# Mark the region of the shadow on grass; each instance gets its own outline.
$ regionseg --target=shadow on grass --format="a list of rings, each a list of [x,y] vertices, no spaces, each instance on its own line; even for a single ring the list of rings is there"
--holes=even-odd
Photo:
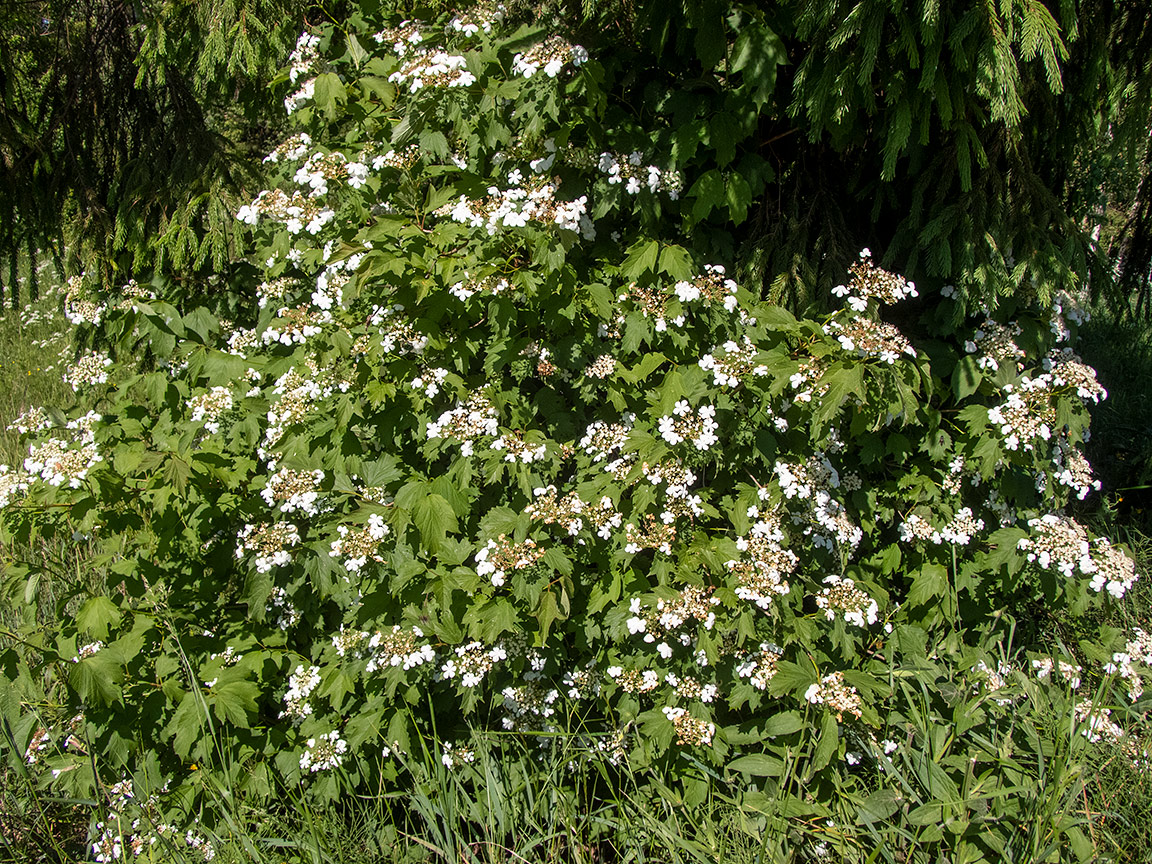
[[[1086,455],[1103,485],[1102,496],[1115,508],[1118,520],[1146,534],[1152,533],[1152,324],[1142,321],[1122,321],[1103,310],[1081,327],[1077,350],[1086,362],[1097,370],[1097,378],[1108,391],[1108,398],[1092,409],[1092,437],[1086,446]]]

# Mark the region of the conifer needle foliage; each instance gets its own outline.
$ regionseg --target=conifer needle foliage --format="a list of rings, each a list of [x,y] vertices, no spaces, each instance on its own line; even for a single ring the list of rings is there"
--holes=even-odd
[[[108,283],[125,280],[133,270],[160,264],[178,272],[222,270],[233,255],[230,213],[233,198],[250,178],[251,146],[261,135],[242,109],[255,103],[294,39],[302,6],[275,0],[209,0],[193,3],[158,0],[134,4],[117,0],[6,0],[0,7],[5,32],[0,42],[0,214],[0,254],[9,261],[24,250],[36,261],[40,249],[71,269],[87,268]],[[10,302],[16,304],[18,288],[12,278]]]

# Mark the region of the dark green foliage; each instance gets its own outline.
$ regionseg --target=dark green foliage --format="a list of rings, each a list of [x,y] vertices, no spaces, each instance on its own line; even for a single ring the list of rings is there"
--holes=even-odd
[[[71,271],[87,267],[104,282],[126,281],[133,271],[167,266],[179,272],[223,268],[234,253],[231,228],[233,197],[253,173],[253,153],[275,129],[265,88],[298,33],[304,7],[281,0],[207,0],[193,4],[161,0],[132,4],[110,0],[4,0],[0,12],[4,27],[0,51],[0,255],[11,258],[24,249],[44,248]]]
[[[863,245],[883,251],[883,261],[916,279],[958,284],[976,306],[1013,294],[1044,299],[1056,290],[1132,291],[1146,279],[1152,257],[1152,182],[1146,179],[1152,39],[1144,3],[1113,0],[1077,4],[1016,0],[1000,3],[868,0],[856,3],[584,3],[587,19],[612,40],[622,31],[636,53],[622,62],[637,83],[634,107],[641,117],[667,116],[688,163],[712,158],[719,173],[693,190],[701,203],[692,216],[703,219],[722,202],[738,227],[732,236],[748,272],[771,298],[803,305],[826,293]],[[1092,235],[1111,209],[1121,219],[1098,246]],[[1101,253],[1114,234],[1121,267],[1115,275]]]

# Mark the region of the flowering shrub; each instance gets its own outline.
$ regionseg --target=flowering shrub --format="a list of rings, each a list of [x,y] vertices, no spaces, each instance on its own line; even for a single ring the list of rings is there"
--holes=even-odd
[[[764,304],[716,260],[703,259],[676,219],[699,204],[671,151],[624,151],[653,140],[622,111],[617,70],[557,36],[508,26],[500,10],[304,35],[292,57],[290,111],[304,129],[266,159],[274,184],[236,214],[249,231],[251,261],[231,285],[233,312],[139,297],[84,319],[118,336],[117,363],[92,353],[66,376],[99,415],[30,427],[26,464],[0,471],[7,536],[82,531],[96,543],[100,591],[77,585],[73,613],[28,643],[67,685],[70,702],[57,717],[29,715],[19,721],[28,760],[49,767],[45,782],[74,796],[97,794],[130,777],[139,800],[172,800],[184,808],[203,788],[187,764],[209,765],[254,799],[299,782],[321,799],[402,779],[401,755],[435,735],[446,766],[471,765],[470,728],[542,736],[579,729],[586,762],[634,772],[671,764],[761,778],[739,798],[752,811],[798,821],[831,815],[832,797],[856,807],[829,842],[851,844],[853,823],[900,816],[921,828],[941,822],[941,807],[1011,807],[1008,775],[984,775],[985,793],[959,793],[969,758],[949,755],[911,788],[891,792],[902,766],[916,775],[932,745],[932,721],[914,717],[915,689],[962,701],[987,742],[1011,728],[1025,707],[1041,718],[1062,711],[1093,740],[1112,731],[1106,708],[1064,691],[1079,687],[1022,611],[1037,603],[1070,614],[1122,597],[1138,575],[1123,549],[1088,533],[1065,508],[1097,487],[1079,449],[1088,432],[1087,404],[1106,395],[1068,345],[1076,324],[1070,308],[946,333],[955,300],[932,294],[939,313],[920,328],[898,327],[899,309],[931,292],[877,266],[866,249],[837,293],[845,306],[813,320]],[[1140,694],[1145,650],[1106,648],[1085,681],[1115,681]],[[113,839],[109,816],[93,849],[137,848],[143,828]],[[970,814],[951,836],[996,848]],[[1048,664],[1009,666],[1023,647]],[[684,768],[685,795],[705,776]],[[953,842],[926,828],[924,842]]]

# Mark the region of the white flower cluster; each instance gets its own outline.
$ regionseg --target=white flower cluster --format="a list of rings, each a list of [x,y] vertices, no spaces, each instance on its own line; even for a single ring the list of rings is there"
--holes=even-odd
[[[299,38],[293,51],[289,58],[289,78],[291,83],[296,84],[301,76],[309,73],[319,58],[318,49],[321,37],[309,33],[305,31]]]
[[[259,308],[263,309],[273,301],[282,301],[292,292],[301,287],[301,282],[297,279],[290,277],[283,277],[269,281],[265,281],[258,285],[256,291],[257,301]]]
[[[969,353],[979,354],[977,364],[982,369],[998,370],[1001,364],[1006,362],[1018,369],[1019,361],[1025,357],[1025,353],[1015,341],[1015,337],[1022,334],[1022,329],[1018,323],[1011,321],[1007,326],[988,318],[975,332],[972,340],[966,341],[965,350]]]
[[[374,513],[369,515],[368,522],[363,528],[353,529],[343,525],[339,526],[337,530],[340,536],[330,544],[330,557],[343,558],[342,563],[346,570],[353,573],[359,572],[370,559],[381,564],[384,560],[379,547],[386,536],[390,535],[390,529],[379,514]]]
[[[74,391],[78,392],[84,387],[106,383],[108,379],[108,369],[112,366],[113,362],[111,358],[93,351],[77,360],[65,373],[63,377],[64,382],[72,387]]]
[[[855,312],[863,312],[867,307],[869,299],[875,299],[884,304],[894,304],[906,298],[919,296],[915,284],[898,275],[877,267],[872,263],[870,250],[866,248],[859,253],[860,260],[849,267],[850,282],[846,285],[839,285],[831,290],[836,297],[846,297],[848,306]]]
[[[192,422],[203,422],[206,430],[210,433],[215,434],[219,432],[221,418],[234,407],[231,389],[223,386],[216,386],[207,392],[200,394],[189,399],[185,406],[190,410]]]
[[[600,695],[602,688],[593,665],[591,661],[585,669],[578,669],[565,672],[562,678],[562,682],[567,689],[567,696],[572,699],[593,699]]]
[[[855,688],[846,683],[842,672],[833,672],[823,677],[820,681],[809,686],[804,695],[805,700],[813,704],[824,704],[836,713],[838,719],[843,720],[843,714],[847,713],[859,718],[862,713],[862,701]]]
[[[530,515],[533,520],[549,524],[558,524],[564,527],[570,536],[576,537],[584,527],[586,521],[600,539],[609,540],[613,529],[621,526],[622,518],[610,496],[602,496],[598,506],[585,502],[575,491],[558,500],[556,486],[536,487],[533,491],[535,500],[527,505],[524,512]]]
[[[808,499],[823,488],[839,488],[840,484],[839,474],[822,452],[816,451],[804,465],[777,461],[774,466],[774,472],[778,478],[781,490],[786,498]]]
[[[1080,666],[1071,664],[1063,660],[1054,661],[1048,657],[1032,660],[1031,664],[1035,675],[1038,680],[1047,680],[1052,678],[1054,672],[1058,672],[1059,676],[1074,690],[1079,689],[1081,682],[1081,674],[1082,670]]]
[[[277,317],[261,334],[261,340],[265,345],[276,344],[291,346],[301,344],[323,332],[323,326],[332,322],[332,313],[325,309],[317,309],[306,303],[295,308],[281,307],[277,312]]]
[[[1094,569],[1088,586],[1098,593],[1106,590],[1113,598],[1120,599],[1131,588],[1138,578],[1135,568],[1135,562],[1105,538],[1098,538],[1094,541],[1093,560]]]
[[[649,669],[641,670],[625,669],[619,666],[611,666],[606,670],[609,677],[619,685],[627,693],[649,693],[660,686],[660,677],[656,671]]]
[[[102,419],[102,415],[89,410],[85,415],[69,421],[65,424],[65,429],[75,433],[74,442],[89,445],[95,443],[95,427]]]
[[[1087,402],[1098,403],[1107,398],[1107,391],[1099,383],[1094,369],[1086,364],[1069,348],[1054,350],[1043,360],[1044,369],[1051,375],[1051,386],[1056,387],[1075,388],[1078,397]]]
[[[11,502],[23,497],[28,490],[31,479],[30,475],[24,472],[13,471],[9,465],[0,465],[0,508],[7,507]]]
[[[320,668],[315,666],[307,666],[300,664],[289,678],[289,686],[283,698],[285,706],[281,713],[281,717],[290,717],[297,721],[312,714],[314,710],[308,700],[321,681]]]
[[[593,421],[587,428],[578,445],[580,450],[592,457],[594,462],[604,461],[623,447],[633,427],[635,415],[627,412],[622,418],[622,423],[610,423],[599,420]]]
[[[608,176],[608,184],[625,184],[625,191],[629,194],[636,194],[643,188],[647,188],[654,193],[662,191],[668,193],[670,200],[677,200],[683,187],[683,182],[678,172],[666,171],[654,165],[643,165],[643,154],[639,151],[635,151],[626,157],[610,152],[604,152],[600,154],[597,164],[598,169]]]
[[[767,642],[762,642],[759,647],[759,652],[745,655],[736,665],[736,673],[740,679],[747,678],[752,686],[759,690],[766,690],[777,671],[778,663],[782,653],[779,647]]]
[[[1029,520],[1028,524],[1033,536],[1022,538],[1018,541],[1017,548],[1026,552],[1028,561],[1038,563],[1044,570],[1054,566],[1070,579],[1077,567],[1086,574],[1094,570],[1090,552],[1090,544],[1087,532],[1075,519],[1054,514],[1047,514],[1039,518]]]
[[[533,179],[522,185],[523,179],[518,170],[509,175],[509,188],[503,190],[495,186],[489,187],[487,198],[471,199],[462,194],[455,204],[446,205],[437,213],[474,228],[485,228],[490,235],[495,235],[500,228],[522,227],[531,222],[554,225],[580,234],[586,240],[595,240],[596,234],[593,223],[587,214],[587,195],[570,201],[562,201],[556,198],[557,189],[554,183],[543,179]]]
[[[659,655],[666,661],[673,656],[673,645],[688,647],[693,643],[693,629],[700,624],[706,630],[712,630],[716,621],[716,609],[720,601],[709,587],[687,586],[681,589],[677,597],[670,599],[659,598],[654,607],[644,605],[639,597],[633,597],[629,603],[630,618],[625,622],[630,635],[643,634],[643,641],[648,644],[654,644]]]
[[[504,728],[509,731],[526,728],[526,721],[535,721],[532,725],[540,726],[540,720],[546,720],[556,714],[556,705],[561,695],[559,690],[539,678],[529,678],[524,685],[505,687],[502,693],[505,715],[501,721]],[[544,724],[542,730],[548,732],[558,731],[550,724]]]
[[[500,434],[491,443],[490,448],[504,453],[504,462],[520,462],[526,464],[542,461],[546,455],[546,444],[532,444],[524,440],[524,433],[518,430]]]
[[[641,286],[636,283],[630,283],[625,291],[620,292],[617,298],[620,304],[630,303],[636,307],[644,317],[653,319],[655,332],[667,332],[669,323],[678,328],[683,326],[687,319],[684,313],[668,318],[668,308],[671,296],[659,286]],[[601,324],[599,335],[603,338],[620,338],[620,329],[626,319],[622,311],[617,316],[613,325]]]
[[[1039,518],[1028,520],[1032,535],[1018,540],[1017,548],[1027,552],[1027,559],[1046,569],[1055,567],[1067,578],[1071,578],[1077,569],[1083,574],[1091,576],[1090,587],[1097,592],[1106,591],[1119,600],[1138,578],[1133,560],[1103,537],[1090,542],[1087,532],[1074,518],[1052,514],[1047,514]]]
[[[23,465],[25,471],[55,487],[66,485],[70,488],[80,488],[90,470],[103,460],[94,443],[84,443],[77,447],[72,447],[65,441],[54,438],[41,443],[29,445],[29,456],[25,458]]]
[[[718,348],[713,349],[713,353],[706,354],[697,362],[701,369],[712,372],[714,385],[723,388],[736,388],[748,377],[762,377],[768,374],[767,366],[756,362],[758,350],[749,337],[744,336],[742,343],[730,340]]]
[[[1076,720],[1083,725],[1080,733],[1092,743],[1098,743],[1106,738],[1115,743],[1119,743],[1125,736],[1124,730],[1111,719],[1111,710],[1104,708],[1096,708],[1091,700],[1083,700],[1074,707],[1074,715]]]
[[[692,493],[691,487],[697,480],[696,474],[688,468],[679,460],[658,463],[654,466],[644,462],[641,467],[646,480],[654,487],[664,486],[664,509],[660,515],[660,519],[666,526],[682,516],[699,517],[703,512],[701,495]]]
[[[421,44],[423,40],[418,23],[409,20],[405,20],[395,27],[387,28],[373,35],[373,39],[379,44],[389,44],[396,55],[400,57],[406,56],[410,47]]]
[[[96,655],[105,645],[104,641],[97,640],[92,642],[84,644],[79,648],[77,653],[72,659],[72,663],[78,663],[82,660],[90,658]]]
[[[443,748],[441,759],[442,764],[451,769],[455,769],[467,764],[474,763],[476,756],[474,750],[467,745],[459,743],[445,742]]]
[[[374,306],[368,322],[371,326],[379,328],[380,344],[386,353],[394,353],[402,356],[408,354],[419,354],[423,352],[428,342],[428,338],[416,330],[404,317],[405,308],[401,303],[386,307]]]
[[[279,398],[271,404],[267,413],[268,427],[265,432],[264,441],[266,446],[275,445],[290,426],[305,421],[317,403],[330,396],[338,389],[345,392],[349,383],[343,380],[336,384],[320,375],[314,368],[308,370],[313,377],[308,377],[294,367],[278,379],[272,393]],[[275,466],[270,464],[269,469],[274,470]]]
[[[431,368],[423,371],[409,382],[409,388],[422,391],[429,400],[439,394],[441,386],[449,374],[448,370],[443,368]]]
[[[289,76],[291,84],[297,84],[302,76],[312,76],[319,60],[318,48],[320,40],[319,36],[304,32],[298,39],[296,46],[289,59]],[[290,115],[314,97],[315,89],[315,77],[307,77],[296,92],[285,98],[284,103],[286,112]]]
[[[440,674],[443,679],[450,680],[459,676],[462,686],[469,688],[478,686],[497,663],[507,658],[507,650],[500,644],[487,649],[481,642],[474,641],[457,647],[454,652],[456,656],[447,660],[441,667]]]
[[[1037,439],[1049,441],[1053,434],[1052,429],[1057,419],[1050,398],[1051,375],[1042,375],[1035,378],[1022,376],[1019,388],[1009,385],[1004,386],[1007,397],[1006,401],[988,411],[988,421],[1001,430],[1006,448],[1014,451],[1023,446],[1024,450],[1033,450]]]
[[[976,679],[976,691],[985,690],[992,695],[992,701],[999,705],[1008,705],[1016,698],[1013,696],[996,696],[1000,691],[1008,687],[1008,678],[1016,672],[1012,665],[1005,662],[999,662],[994,669],[986,664],[985,660],[980,660],[971,670]]]
[[[395,624],[389,632],[378,631],[368,640],[368,647],[373,651],[365,670],[370,673],[388,668],[399,667],[405,671],[435,661],[435,652],[431,645],[423,641],[425,633],[418,627],[404,628]]]
[[[318,197],[329,193],[329,181],[344,181],[353,189],[361,189],[367,181],[369,170],[368,166],[358,161],[349,162],[344,154],[337,151],[328,153],[316,150],[299,168],[293,178],[296,184],[309,187],[310,197]]]
[[[806,518],[809,524],[804,530],[805,535],[811,536],[814,544],[832,551],[838,545],[854,551],[863,538],[862,529],[850,520],[845,506],[833,497],[832,491],[841,487],[839,474],[821,451],[816,451],[804,465],[775,462],[774,471],[778,478],[781,490],[787,499],[798,499],[808,504],[804,514],[793,513],[793,521],[799,524]]]
[[[310,297],[311,302],[320,309],[330,310],[343,304],[342,288],[350,282],[353,276],[368,253],[375,248],[372,241],[365,239],[358,244],[358,251],[352,252],[336,238],[328,238],[321,249],[322,260],[326,263],[316,276],[316,287]],[[300,266],[298,260],[295,265]]]
[[[342,764],[344,756],[348,750],[348,744],[340,735],[338,731],[333,730],[327,733],[323,733],[316,738],[308,739],[305,752],[300,756],[300,767],[301,771],[313,773],[336,768]]]
[[[1057,482],[1070,488],[1075,492],[1079,500],[1083,500],[1093,491],[1099,491],[1102,487],[1101,481],[1093,477],[1091,464],[1076,447],[1059,438],[1053,450],[1053,461],[1056,471]]]
[[[737,585],[735,592],[740,599],[753,603],[761,609],[767,610],[775,598],[789,593],[790,587],[785,578],[794,572],[799,564],[799,556],[782,546],[784,536],[776,520],[762,520],[754,524],[749,535],[736,538],[737,549],[742,553],[741,558],[727,561],[724,566],[736,577]]]
[[[586,377],[603,380],[613,375],[616,369],[617,361],[615,357],[611,354],[602,354],[595,359],[584,371]]]
[[[51,742],[51,735],[47,729],[40,727],[35,732],[30,739],[25,752],[25,760],[26,764],[31,765],[39,761],[40,754],[50,746]]]
[[[290,196],[280,189],[261,191],[251,204],[243,205],[237,212],[236,217],[240,222],[253,226],[257,224],[261,215],[265,215],[276,221],[283,222],[288,232],[294,236],[304,231],[313,236],[318,235],[335,217],[335,211],[320,205],[312,198],[297,191]]]
[[[901,543],[909,543],[918,540],[930,540],[938,545],[943,539],[939,531],[933,528],[931,522],[918,514],[909,514],[899,527]]]
[[[86,324],[98,325],[102,319],[107,310],[106,304],[93,300],[85,294],[83,286],[84,277],[78,275],[69,278],[64,287],[65,298],[64,303],[64,314],[67,320],[75,326]]]
[[[900,542],[912,542],[916,540],[928,540],[935,544],[950,543],[958,545],[968,545],[976,534],[984,529],[984,520],[974,518],[971,508],[965,507],[958,511],[947,526],[938,530],[934,529],[929,521],[917,514],[910,514],[900,526]]]
[[[318,513],[319,489],[324,480],[325,475],[323,470],[299,471],[287,468],[282,468],[269,478],[266,486],[260,494],[269,508],[278,508],[283,513],[301,512],[312,517]]]
[[[7,426],[7,431],[17,431],[22,435],[26,435],[49,429],[53,424],[50,416],[43,408],[33,406],[17,417],[12,423]]]
[[[504,4],[498,3],[482,3],[457,15],[448,22],[448,29],[468,37],[474,36],[479,33],[490,34],[495,27],[503,22],[506,16],[507,10]]]
[[[958,545],[967,545],[971,543],[972,537],[984,529],[984,520],[973,517],[973,511],[968,507],[964,507],[956,513],[951,522],[939,531],[943,541]]]
[[[243,654],[238,654],[233,646],[229,645],[223,652],[214,653],[210,654],[210,660],[214,661],[219,660],[223,666],[232,666],[239,662],[243,658]]]
[[[391,168],[401,171],[405,171],[413,167],[424,155],[418,144],[412,144],[398,151],[393,148],[382,154],[374,156],[371,164],[373,171],[379,171],[384,168]]]
[[[710,745],[716,730],[714,724],[692,716],[685,708],[665,706],[662,711],[675,728],[678,745],[706,746]]]
[[[828,385],[819,383],[826,370],[826,364],[819,358],[814,357],[802,362],[798,370],[790,376],[789,381],[791,387],[797,391],[794,397],[795,402],[802,404],[810,403],[814,396],[821,396],[827,392]]]
[[[715,406],[703,405],[694,411],[687,400],[679,400],[674,406],[672,415],[664,415],[658,422],[658,430],[662,438],[669,444],[674,446],[689,440],[699,450],[706,451],[719,441],[716,431],[720,428],[715,420]]]
[[[494,587],[503,587],[510,572],[532,568],[544,555],[546,550],[539,547],[531,538],[518,543],[509,540],[505,535],[500,535],[498,539],[490,541],[475,554],[476,568],[477,575],[481,577],[489,576]]]
[[[496,436],[498,432],[498,422],[495,410],[490,401],[481,393],[474,393],[466,401],[455,408],[442,414],[436,422],[427,424],[426,434],[429,439],[439,438],[454,439],[462,443],[461,451],[464,456],[471,456],[474,451],[474,440],[484,436]]]
[[[359,657],[365,644],[372,637],[367,631],[346,629],[342,623],[340,630],[330,640],[339,657]]]
[[[315,95],[315,78],[310,78],[303,83],[296,92],[285,98],[284,103],[286,112],[290,115],[313,99]]]
[[[543,42],[536,44],[526,51],[516,54],[513,59],[512,70],[514,75],[530,78],[541,70],[549,77],[555,78],[567,63],[578,67],[588,60],[588,53],[582,46],[570,44],[558,36],[551,36]]]
[[[165,848],[174,849],[173,843],[180,842],[179,830],[171,824],[156,821],[156,814],[147,817],[147,821],[153,826],[152,830],[145,829],[145,818],[130,819],[124,811],[132,797],[129,781],[125,780],[110,787],[108,791],[118,797],[108,803],[111,811],[104,821],[95,822],[92,847],[93,860],[102,864],[129,858],[138,859],[161,843],[169,844]],[[214,861],[216,854],[215,846],[205,837],[188,828],[182,837],[184,846],[195,852],[198,859],[205,862]],[[155,804],[158,796],[151,796],[144,806],[151,809]]]
[[[676,529],[674,524],[659,522],[652,514],[645,514],[640,527],[630,522],[625,525],[625,553],[630,554],[636,554],[645,549],[655,549],[666,555],[672,555],[672,545],[676,537]]]
[[[457,282],[451,286],[450,293],[462,301],[466,301],[477,293],[498,295],[509,291],[511,286],[508,280],[498,274],[493,274],[480,278],[472,278],[466,270],[463,280]]]
[[[691,676],[680,676],[673,673],[666,673],[664,683],[671,686],[678,697],[685,699],[697,699],[703,703],[710,703],[714,702],[719,692],[718,686],[714,683],[703,684],[698,678]]]
[[[97,822],[94,828],[97,838],[92,844],[92,851],[94,859],[99,864],[104,864],[118,860],[122,857],[124,849],[123,845],[124,841],[122,834],[111,826],[103,822]]]
[[[1145,673],[1152,668],[1152,634],[1135,627],[1133,631],[1135,638],[1127,640],[1123,651],[1113,653],[1111,661],[1103,665],[1103,671],[1108,674],[1118,674],[1126,683],[1129,697],[1132,702],[1136,701],[1144,694],[1144,685],[1141,667]]]
[[[704,274],[692,280],[681,280],[674,285],[674,292],[682,303],[702,301],[707,305],[721,304],[726,311],[733,312],[738,308],[737,294],[738,290],[737,282],[725,276],[726,271],[724,267],[719,265],[706,265]]]
[[[301,616],[299,610],[291,601],[286,590],[281,587],[273,587],[265,607],[265,615],[276,615],[275,624],[280,630],[288,630],[299,622]]]
[[[268,572],[275,566],[282,566],[291,562],[291,554],[288,550],[300,543],[300,537],[296,526],[291,523],[282,522],[256,525],[246,524],[238,535],[238,544],[236,550],[236,558],[241,559],[248,553],[253,553],[255,566],[258,572]]]
[[[474,74],[467,69],[467,59],[460,55],[453,55],[441,50],[428,50],[414,53],[411,57],[406,57],[397,70],[390,75],[388,80],[401,86],[407,85],[411,93],[415,93],[424,87],[446,88],[471,86],[477,80]]]
[[[855,587],[854,580],[833,574],[823,580],[829,587],[822,589],[815,599],[817,606],[824,611],[826,618],[831,621],[835,620],[838,612],[846,623],[862,628],[876,623],[879,610],[878,603],[865,592]]]
[[[247,351],[261,347],[262,341],[255,329],[241,328],[231,333],[227,342],[228,353],[247,359]]]
[[[1051,331],[1058,341],[1068,341],[1071,337],[1071,332],[1067,322],[1071,321],[1078,326],[1091,319],[1090,314],[1064,292],[1060,292],[1053,298],[1052,317],[1050,324]]]
[[[874,357],[891,366],[902,355],[916,357],[916,351],[906,337],[893,325],[860,317],[854,317],[842,322],[834,320],[824,325],[823,330],[826,335],[834,336],[845,351],[852,352],[862,357]]]
[[[263,159],[263,163],[277,163],[282,159],[289,161],[297,161],[305,156],[312,144],[312,138],[306,133],[298,133],[285,140]]]

